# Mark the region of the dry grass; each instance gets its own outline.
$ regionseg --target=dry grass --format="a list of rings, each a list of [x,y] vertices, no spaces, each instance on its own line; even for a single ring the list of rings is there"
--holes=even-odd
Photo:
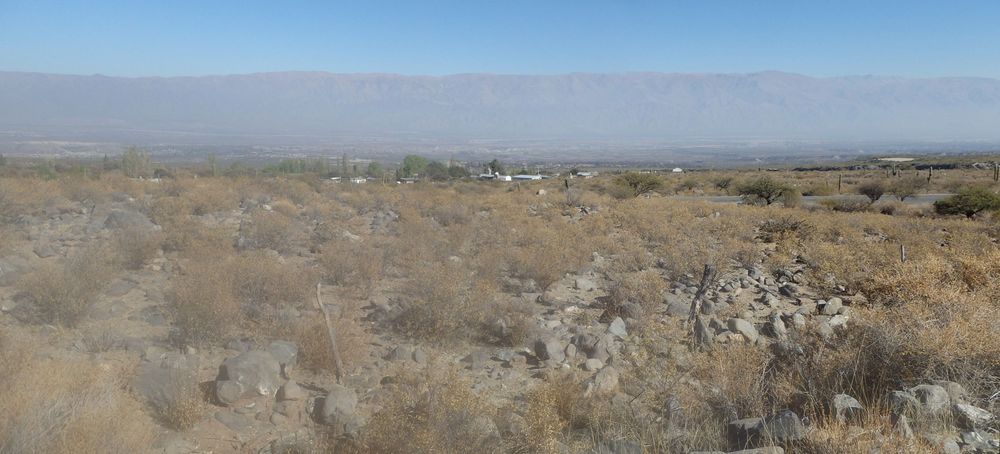
[[[396,453],[437,453],[441,452],[472,453],[502,452],[496,427],[493,421],[495,410],[472,391],[471,383],[455,372],[442,367],[428,367],[424,373],[400,375],[396,377],[398,381],[386,403],[369,421],[362,443],[369,452]]]
[[[124,367],[108,364],[98,365],[88,361],[41,360],[34,358],[30,347],[13,341],[8,337],[0,341],[0,381],[5,391],[0,397],[0,438],[0,453],[130,453],[141,447],[151,446],[154,432],[152,421],[143,412],[140,404],[130,396],[125,387]]]
[[[76,325],[87,314],[98,295],[114,274],[108,254],[100,247],[81,251],[59,263],[46,263],[22,278],[17,287],[33,305],[34,314],[38,321],[71,327]]]

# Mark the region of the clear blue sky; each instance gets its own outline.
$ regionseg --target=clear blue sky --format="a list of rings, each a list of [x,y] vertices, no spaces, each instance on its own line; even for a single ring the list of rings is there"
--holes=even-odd
[[[0,0],[0,70],[133,76],[222,74],[290,70],[317,70],[337,72],[385,72],[409,74],[445,74],[469,72],[541,74],[573,72],[663,71],[668,72],[746,72],[778,70],[821,76],[868,74],[912,76],[976,76],[1000,78],[1000,0],[971,1],[779,0],[688,1],[682,2],[627,0],[616,1],[478,0],[452,1],[219,1],[145,0],[123,1],[34,1]]]

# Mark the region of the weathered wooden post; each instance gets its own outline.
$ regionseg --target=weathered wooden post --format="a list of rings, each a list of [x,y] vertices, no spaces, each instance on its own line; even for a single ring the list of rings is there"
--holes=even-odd
[[[905,263],[907,259],[907,254],[905,245],[901,244],[900,245],[900,257],[901,263]]]
[[[336,341],[336,335],[334,326],[329,312],[323,304],[321,298],[321,284],[317,282],[316,289],[316,304],[323,314],[325,322],[327,326],[332,356],[334,361],[336,370],[335,374],[337,383],[341,385],[343,378],[343,367]]]
[[[838,177],[838,194],[840,194],[842,190],[842,174],[839,174]]]
[[[711,284],[715,280],[717,269],[712,264],[706,264],[704,267],[703,275],[697,291],[691,303],[689,318],[687,323],[689,327],[693,329],[693,323],[700,311],[701,301]]]
[[[928,170],[928,175],[927,179],[928,183],[931,182],[933,172],[933,168],[931,165]]]

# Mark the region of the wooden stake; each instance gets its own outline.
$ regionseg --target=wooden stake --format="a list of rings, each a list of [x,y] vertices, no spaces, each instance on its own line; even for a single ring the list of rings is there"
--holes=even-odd
[[[900,257],[901,263],[905,263],[907,259],[907,254],[905,245],[901,244],[900,245]]]
[[[698,289],[691,303],[688,325],[693,328],[693,323],[700,311],[701,301],[708,288],[715,279],[717,271],[714,265],[706,264],[704,267],[703,276]]]
[[[336,380],[338,384],[341,384],[343,379],[343,367],[336,341],[336,337],[335,328],[332,322],[330,314],[323,304],[321,298],[321,284],[317,282],[316,289],[316,304],[323,314],[328,331],[328,335],[332,354],[336,370]]]

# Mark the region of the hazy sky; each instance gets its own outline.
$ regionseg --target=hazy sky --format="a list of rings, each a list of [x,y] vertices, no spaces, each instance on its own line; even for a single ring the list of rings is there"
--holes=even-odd
[[[113,75],[198,75],[290,70],[440,74],[471,72],[542,74],[573,72],[663,71],[668,72],[746,72],[778,70],[821,76],[872,74],[915,76],[978,76],[1000,78],[1000,1],[756,0],[667,2],[634,0],[608,1],[491,0],[437,1],[196,1],[34,1],[0,0],[0,70]]]

